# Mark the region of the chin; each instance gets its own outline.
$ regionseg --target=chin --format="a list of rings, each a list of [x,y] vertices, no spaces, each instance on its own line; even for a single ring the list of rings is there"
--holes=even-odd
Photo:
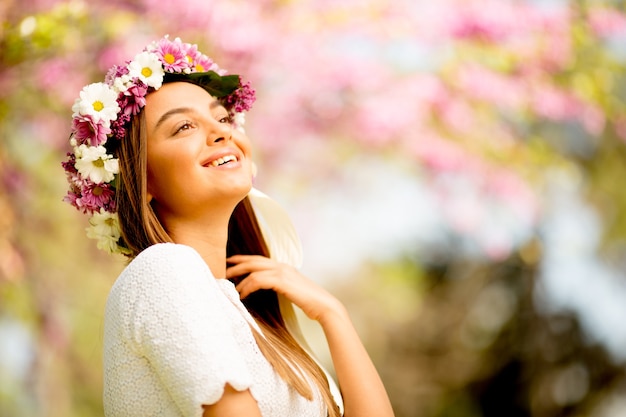
[[[249,182],[237,183],[232,184],[232,186],[231,190],[236,196],[240,200],[246,197],[251,190],[252,188],[252,183],[250,180]]]

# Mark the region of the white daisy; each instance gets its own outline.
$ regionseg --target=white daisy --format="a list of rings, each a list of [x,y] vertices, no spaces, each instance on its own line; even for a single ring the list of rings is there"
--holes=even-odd
[[[162,84],[164,75],[164,70],[161,62],[156,54],[151,52],[143,52],[135,56],[134,60],[128,66],[129,71],[128,75],[132,78],[137,77],[147,85],[156,89],[160,88]]]
[[[112,253],[120,252],[117,243],[121,235],[119,224],[119,220],[117,214],[108,212],[101,208],[100,211],[93,214],[89,221],[90,226],[86,228],[87,236],[93,239],[97,239],[97,247]]]
[[[124,92],[128,90],[129,86],[132,86],[132,81],[131,77],[127,74],[118,77],[117,76],[113,82],[113,88],[118,92]]]
[[[75,149],[76,162],[75,167],[83,178],[88,178],[96,184],[107,183],[113,180],[115,174],[119,173],[119,169],[118,160],[111,155],[106,153],[106,149],[102,146],[93,147],[83,144]]]
[[[118,94],[110,87],[104,83],[94,83],[84,87],[80,93],[80,97],[76,100],[72,108],[73,117],[90,115],[95,122],[102,120],[108,128],[111,120],[116,120],[120,108],[117,102],[117,98]]]
[[[244,124],[245,126],[245,114],[242,112],[238,112],[240,113],[235,113],[233,117],[233,123],[236,129],[243,133],[245,133]]]

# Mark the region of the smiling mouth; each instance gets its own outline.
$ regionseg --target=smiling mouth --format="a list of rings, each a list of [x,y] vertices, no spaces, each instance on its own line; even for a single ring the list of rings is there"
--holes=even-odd
[[[226,155],[210,162],[207,166],[217,167],[220,166],[233,162],[237,162],[237,157],[234,155]]]

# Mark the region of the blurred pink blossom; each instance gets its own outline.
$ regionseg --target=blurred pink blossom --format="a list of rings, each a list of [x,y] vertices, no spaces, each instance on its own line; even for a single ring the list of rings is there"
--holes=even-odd
[[[598,7],[589,9],[589,24],[596,35],[603,37],[609,37],[621,34],[626,34],[626,15],[625,13],[615,9],[603,7]]]
[[[494,104],[498,107],[503,107],[516,110],[520,110],[526,103],[526,91],[525,86],[522,80],[516,77],[496,72],[487,68],[474,64],[469,64],[461,67],[453,82],[460,88],[462,93],[473,99],[479,100]]]
[[[465,164],[455,166],[450,170],[437,170],[432,173],[433,179],[432,186],[436,193],[441,211],[449,227],[462,238],[474,243],[480,252],[493,260],[500,260],[509,255],[530,233],[536,226],[539,219],[539,200],[530,184],[509,170],[486,163],[471,155],[465,154]]]
[[[457,143],[442,137],[437,133],[427,129],[416,131],[414,140],[410,145],[411,154],[422,164],[428,169],[434,171],[460,171],[468,169],[475,164],[466,151]]]
[[[76,67],[76,62],[68,57],[65,56],[61,57],[55,57],[41,63],[35,67],[34,82],[37,88],[65,106],[71,106],[76,98],[77,94],[88,81],[85,75],[85,72]]]
[[[450,32],[453,37],[461,39],[475,39],[494,42],[504,39],[512,33],[518,24],[518,20],[513,18],[510,8],[505,5],[496,3],[486,6],[475,1],[468,3],[465,7],[461,7],[454,15],[454,19],[451,23]]]
[[[313,149],[333,149],[337,142],[348,142],[369,151],[391,150],[402,154],[435,177],[441,176],[449,179],[436,184],[452,228],[474,238],[490,256],[502,256],[514,246],[498,232],[487,227],[494,212],[531,226],[537,215],[537,202],[532,190],[508,159],[522,141],[514,123],[553,121],[558,123],[576,121],[593,137],[602,134],[606,122],[602,107],[579,95],[563,80],[576,62],[572,31],[578,16],[568,1],[552,7],[539,7],[536,2],[489,0],[443,0],[435,2],[360,0],[303,0],[298,2],[230,0],[140,0],[130,3],[114,0],[112,4],[96,1],[83,6],[93,14],[126,13],[137,21],[112,31],[81,40],[84,50],[40,62],[26,79],[18,70],[4,69],[0,81],[0,94],[12,94],[20,83],[32,81],[44,94],[69,107],[97,64],[99,72],[131,59],[145,44],[165,34],[201,45],[200,49],[231,73],[243,74],[257,91],[258,99],[245,128],[264,158],[302,161],[296,153]],[[589,5],[589,25],[599,37],[621,34],[626,26],[624,14],[605,7]],[[26,129],[54,145],[66,140],[71,127],[38,112]],[[616,133],[626,141],[626,121],[622,117],[614,121]],[[328,162],[313,161],[308,168],[318,176],[320,170],[330,170]],[[467,191],[449,178],[456,176],[466,178]],[[37,0],[36,5],[52,7],[51,0]]]
[[[498,199],[506,204],[509,210],[515,213],[522,223],[533,224],[538,221],[539,213],[539,202],[536,194],[528,182],[524,180],[516,173],[504,167],[492,167],[487,170],[485,177],[489,179],[485,185],[485,191],[487,194],[497,196]]]
[[[560,27],[560,23],[565,21],[568,14],[566,7],[556,8],[542,8],[534,6],[528,2],[505,2],[498,0],[468,0],[464,1],[457,1],[454,5],[448,4],[449,10],[453,8],[454,12],[449,20],[449,34],[455,38],[505,43],[519,36],[526,36]]]
[[[50,148],[61,148],[66,146],[68,137],[71,127],[71,121],[61,115],[49,111],[45,112],[38,112],[36,118],[26,122],[26,130],[32,139],[36,140]]]
[[[171,29],[195,28],[197,29],[206,28],[209,22],[216,5],[224,3],[219,1],[187,0],[183,1],[175,0],[140,0],[136,3],[144,7],[145,12],[155,17],[167,18]]]
[[[548,83],[539,83],[534,85],[531,98],[531,105],[534,111],[539,115],[555,121],[563,121],[576,115],[580,106],[580,101],[569,92]]]
[[[544,83],[538,83],[532,87],[531,106],[538,115],[554,121],[580,121],[587,132],[592,135],[597,135],[601,133],[605,124],[605,116],[601,109],[596,105],[586,102],[579,98],[573,93],[550,84]]]
[[[166,35],[155,35],[139,33],[132,33],[132,36],[128,33],[123,32],[118,34],[117,38],[106,45],[104,49],[98,55],[98,67],[101,72],[106,72],[115,65],[122,66],[128,61],[132,60],[136,54],[140,51],[149,43],[153,41],[156,37]]]

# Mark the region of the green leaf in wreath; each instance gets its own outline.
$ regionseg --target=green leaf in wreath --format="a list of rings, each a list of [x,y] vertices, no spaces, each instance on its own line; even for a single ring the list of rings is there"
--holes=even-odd
[[[164,83],[175,82],[179,81],[192,83],[200,86],[205,89],[208,93],[217,98],[222,98],[231,94],[240,87],[240,77],[237,75],[229,75],[221,76],[212,70],[207,72],[198,72],[189,74],[173,73],[165,73],[164,79]]]

